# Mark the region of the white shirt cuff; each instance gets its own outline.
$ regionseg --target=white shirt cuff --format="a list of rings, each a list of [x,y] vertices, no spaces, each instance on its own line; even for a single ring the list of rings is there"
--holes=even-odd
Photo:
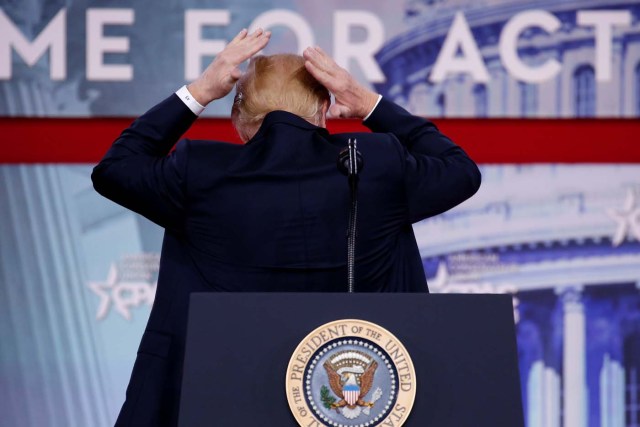
[[[186,85],[185,85],[175,92],[175,93],[190,110],[197,116],[198,116],[204,111],[205,107],[200,104],[191,94],[188,90]]]
[[[381,96],[379,93],[378,98],[374,106],[370,112],[364,117],[363,121],[366,121],[371,115],[375,110],[382,98],[382,94]]]

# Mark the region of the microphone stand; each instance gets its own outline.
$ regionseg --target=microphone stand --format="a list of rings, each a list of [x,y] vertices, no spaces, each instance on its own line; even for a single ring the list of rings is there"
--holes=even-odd
[[[359,175],[358,175],[363,166],[362,156],[357,150],[357,143],[355,139],[349,139],[347,149],[342,151],[338,158],[338,168],[347,175],[350,191],[351,204],[347,232],[347,258],[348,280],[348,293],[355,293],[355,249],[357,233],[357,216],[358,202],[357,198]]]

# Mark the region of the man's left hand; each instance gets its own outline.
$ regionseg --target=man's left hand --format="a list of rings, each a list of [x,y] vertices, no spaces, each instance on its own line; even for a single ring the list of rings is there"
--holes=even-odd
[[[188,90],[199,103],[204,106],[214,100],[222,98],[230,92],[242,74],[238,66],[266,47],[272,32],[259,29],[250,34],[244,28],[215,58],[208,66],[200,77],[187,86]]]

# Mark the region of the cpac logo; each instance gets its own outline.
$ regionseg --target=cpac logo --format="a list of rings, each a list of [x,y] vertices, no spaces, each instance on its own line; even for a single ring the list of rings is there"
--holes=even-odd
[[[101,298],[96,315],[96,320],[104,320],[112,308],[127,320],[132,320],[131,310],[144,305],[151,307],[154,301],[156,289],[156,283],[149,280],[153,277],[153,270],[157,271],[157,264],[152,262],[158,258],[145,256],[143,263],[145,266],[143,275],[139,268],[134,271],[130,268],[131,264],[131,257],[124,260],[120,269],[115,263],[111,265],[106,280],[101,282],[89,282],[88,287]]]

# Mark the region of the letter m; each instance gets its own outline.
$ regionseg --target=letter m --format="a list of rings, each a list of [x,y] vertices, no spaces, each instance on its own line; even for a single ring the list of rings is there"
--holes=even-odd
[[[62,80],[66,78],[66,11],[63,7],[33,41],[28,40],[1,8],[0,11],[0,55],[0,80],[7,80],[12,78],[12,47],[29,67],[33,67],[49,48],[50,79],[55,80]]]

